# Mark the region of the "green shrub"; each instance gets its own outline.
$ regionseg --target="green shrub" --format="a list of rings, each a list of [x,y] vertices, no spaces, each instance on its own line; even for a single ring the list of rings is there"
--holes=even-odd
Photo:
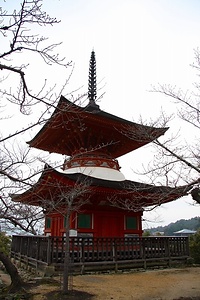
[[[7,255],[9,255],[11,242],[11,238],[4,233],[5,232],[0,232],[0,251]]]
[[[193,259],[194,259],[194,263],[199,264],[200,264],[200,229],[199,231],[190,237],[190,243],[189,241],[190,249],[190,254]]]
[[[142,236],[146,237],[151,236],[151,232],[148,230],[144,230],[143,235]]]

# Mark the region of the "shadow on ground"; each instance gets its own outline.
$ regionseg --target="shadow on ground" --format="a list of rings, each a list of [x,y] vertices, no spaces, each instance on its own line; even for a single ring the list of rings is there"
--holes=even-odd
[[[173,299],[174,300],[200,300],[200,297],[179,297],[181,298]]]
[[[62,300],[66,299],[73,300],[88,300],[93,299],[94,295],[90,294],[86,292],[73,290],[71,291],[65,295],[60,291],[54,291],[50,292],[45,295],[46,296],[46,300]]]

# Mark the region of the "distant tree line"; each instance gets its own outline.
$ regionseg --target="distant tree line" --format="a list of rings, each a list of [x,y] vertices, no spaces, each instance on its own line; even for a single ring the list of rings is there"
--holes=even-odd
[[[144,231],[152,234],[156,232],[163,232],[165,236],[166,235],[174,235],[174,232],[184,229],[194,230],[196,231],[200,230],[200,217],[195,217],[187,220],[183,219],[179,220],[174,223],[170,223],[169,225],[164,226],[160,226],[146,230]]]

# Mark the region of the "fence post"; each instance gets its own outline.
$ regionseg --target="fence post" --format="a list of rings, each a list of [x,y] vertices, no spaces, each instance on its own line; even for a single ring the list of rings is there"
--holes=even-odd
[[[53,238],[50,236],[48,236],[47,239],[47,265],[50,265],[52,261],[51,256],[51,245],[53,242]]]
[[[81,276],[84,272],[84,270],[85,264],[84,266],[85,258],[85,249],[84,248],[85,240],[83,237],[81,240],[81,264],[82,262],[81,267]]]
[[[146,256],[146,251],[145,246],[146,248],[146,242],[145,244],[146,238],[145,237],[141,237],[141,243],[140,247],[141,255],[142,258],[144,263],[144,267],[145,271],[147,267]]]
[[[168,264],[170,268],[171,266],[171,258],[170,243],[170,237],[167,237],[166,240],[165,246],[166,252],[166,256],[168,259]]]
[[[20,259],[20,265],[19,265],[21,268],[22,254],[22,249],[23,245],[22,247],[23,243],[22,236],[20,236],[20,247],[19,251],[20,251],[19,255]]]
[[[36,237],[36,264],[35,269],[36,267],[36,274],[38,270],[38,263],[40,259],[40,248],[41,242],[40,244],[41,238],[39,237],[40,236]]]
[[[187,237],[185,238],[186,248],[186,255],[189,256],[190,256],[190,252],[189,241],[189,237]]]
[[[112,252],[113,260],[115,263],[115,273],[119,272],[118,271],[117,255],[117,239],[113,239],[112,246]]]

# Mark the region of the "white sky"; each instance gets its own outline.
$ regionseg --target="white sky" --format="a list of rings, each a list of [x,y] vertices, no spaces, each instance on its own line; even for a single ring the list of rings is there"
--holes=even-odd
[[[61,20],[60,24],[50,28],[41,29],[41,34],[49,36],[50,41],[57,42],[63,41],[58,52],[76,65],[68,86],[69,93],[75,89],[82,87],[79,93],[87,92],[89,60],[91,52],[94,48],[96,54],[98,87],[103,89],[98,93],[106,92],[104,96],[99,103],[101,109],[126,119],[137,121],[141,115],[147,121],[158,117],[161,107],[168,113],[175,112],[176,106],[167,98],[162,95],[149,92],[151,85],[163,84],[163,83],[175,85],[184,89],[191,88],[194,81],[198,80],[195,70],[190,67],[194,60],[194,51],[200,44],[200,0],[44,0],[44,8],[49,14]],[[164,225],[182,218],[188,219],[200,215],[200,206],[193,206],[190,197],[186,197],[157,209],[153,214],[146,213],[144,217],[153,221],[156,217],[156,223],[144,223],[144,227]],[[40,61],[33,57],[33,62],[27,74],[33,81],[35,86],[39,86],[45,77],[53,84],[62,81],[70,74],[64,71],[46,67],[40,69]],[[137,180],[132,171],[139,162],[143,163],[143,155],[148,158],[148,153],[144,150],[140,149],[119,159],[123,172],[127,179]],[[7,5],[14,5],[13,1],[7,0]],[[170,131],[176,130],[171,126]]]

